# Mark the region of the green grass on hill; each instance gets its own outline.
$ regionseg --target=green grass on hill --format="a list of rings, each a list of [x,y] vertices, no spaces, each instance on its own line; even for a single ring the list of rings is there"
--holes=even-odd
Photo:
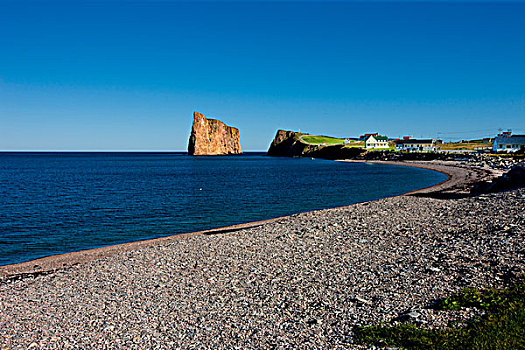
[[[308,144],[316,145],[320,145],[324,143],[327,145],[343,144],[344,143],[344,139],[329,137],[325,136],[307,135],[303,135],[305,136],[301,136],[302,141],[303,141]]]
[[[444,143],[438,146],[443,150],[474,150],[480,147],[488,147],[492,148],[492,143],[472,142],[454,142],[450,143]]]
[[[350,143],[345,145],[344,147],[347,148],[365,148],[365,144],[364,141],[351,141]]]
[[[481,318],[474,320],[465,327],[441,329],[423,329],[407,323],[391,326],[386,325],[359,327],[354,328],[356,342],[363,344],[373,344],[379,346],[396,346],[411,349],[478,349],[482,350],[525,349],[525,279],[521,278],[514,286],[503,289],[492,289],[480,290],[468,288],[449,298],[441,300],[437,303],[437,308],[446,312],[446,310],[458,310],[465,307],[474,307],[485,310],[486,314]]]

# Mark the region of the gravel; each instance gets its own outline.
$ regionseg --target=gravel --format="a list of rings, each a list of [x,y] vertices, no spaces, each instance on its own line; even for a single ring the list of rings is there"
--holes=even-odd
[[[427,307],[436,299],[447,296],[465,287],[501,287],[525,270],[525,189],[453,200],[405,195],[345,207],[298,214],[258,226],[220,234],[187,236],[182,239],[141,246],[38,275],[26,274],[19,278],[4,278],[0,288],[0,342],[3,349],[51,348],[114,349],[290,349],[331,349],[364,348],[353,344],[352,330],[355,325],[408,321],[431,328],[446,327],[449,322],[463,322],[468,318],[479,314],[478,310],[439,312]]]

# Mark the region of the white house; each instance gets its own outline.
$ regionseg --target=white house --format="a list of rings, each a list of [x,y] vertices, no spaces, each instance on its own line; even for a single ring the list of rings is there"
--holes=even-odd
[[[395,140],[395,150],[398,151],[418,152],[423,151],[434,151],[435,149],[436,140],[430,139],[405,139],[401,140]]]
[[[493,152],[505,152],[509,153],[516,152],[523,148],[525,149],[525,135],[512,135],[509,133],[504,133],[499,135],[494,139],[493,146]]]
[[[388,137],[384,136],[374,135],[370,135],[365,141],[365,148],[368,149],[387,149],[389,148],[388,141]]]

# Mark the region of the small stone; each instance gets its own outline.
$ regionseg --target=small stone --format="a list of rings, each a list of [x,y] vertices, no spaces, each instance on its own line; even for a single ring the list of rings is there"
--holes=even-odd
[[[418,318],[420,315],[420,313],[416,311],[412,311],[406,314],[406,315],[411,318]]]
[[[357,302],[364,304],[372,304],[371,301],[369,301],[365,299],[358,296],[356,296],[355,299]]]
[[[311,319],[306,322],[308,325],[314,325],[319,323],[320,322],[316,319]]]

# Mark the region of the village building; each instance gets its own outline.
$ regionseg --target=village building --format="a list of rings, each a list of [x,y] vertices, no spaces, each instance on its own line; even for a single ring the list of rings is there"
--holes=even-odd
[[[494,139],[493,146],[493,152],[504,152],[511,153],[519,151],[525,148],[525,135],[511,135],[509,131],[504,133],[500,134]]]
[[[419,152],[426,151],[435,151],[436,140],[432,139],[412,139],[406,138],[402,140],[395,140],[395,151]]]
[[[388,137],[384,136],[374,135],[370,135],[365,141],[365,148],[368,149],[387,149],[389,148],[388,141]]]

